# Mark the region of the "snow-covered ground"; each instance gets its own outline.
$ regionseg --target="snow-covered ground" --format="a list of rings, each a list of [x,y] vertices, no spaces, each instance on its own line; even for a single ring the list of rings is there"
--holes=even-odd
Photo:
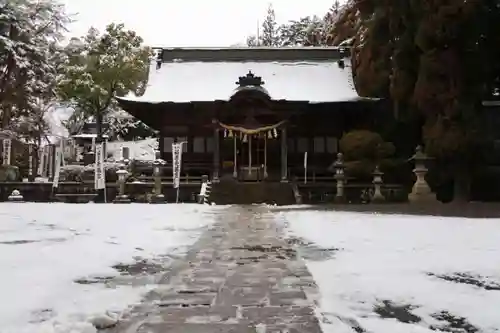
[[[153,288],[162,271],[191,244],[195,242],[201,233],[213,219],[213,212],[217,207],[197,205],[109,205],[89,204],[85,205],[4,203],[0,205],[0,294],[2,298],[0,305],[0,333],[90,333],[95,331],[89,321],[110,311],[118,314],[139,301],[144,293]],[[145,269],[149,274],[140,274]]]
[[[308,266],[320,289],[320,311],[325,333],[365,332],[370,333],[418,333],[442,331],[449,332],[476,332],[487,333],[500,332],[500,219],[475,219],[369,214],[325,211],[291,210],[284,213],[282,217],[288,222],[290,237],[297,237],[296,242],[301,245]]]

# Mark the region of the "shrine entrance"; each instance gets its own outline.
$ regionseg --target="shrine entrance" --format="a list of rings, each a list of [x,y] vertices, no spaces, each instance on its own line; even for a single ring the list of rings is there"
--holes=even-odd
[[[287,181],[286,134],[286,127],[287,117],[276,111],[276,104],[272,102],[266,89],[262,87],[264,83],[261,78],[250,72],[245,76],[239,77],[238,86],[232,94],[229,102],[217,118],[212,120],[218,133],[222,132],[221,160],[222,174],[226,175],[231,174],[234,179],[242,181],[258,182],[268,180]],[[217,155],[215,165],[219,165]]]
[[[278,124],[253,130],[221,124],[224,132],[223,167],[224,174],[231,172],[233,177],[240,181],[263,181],[271,179],[278,175],[280,171],[280,144],[278,138]]]

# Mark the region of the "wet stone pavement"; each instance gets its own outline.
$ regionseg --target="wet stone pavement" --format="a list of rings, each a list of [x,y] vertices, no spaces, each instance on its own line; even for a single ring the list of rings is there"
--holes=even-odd
[[[135,308],[128,317],[123,319],[119,325],[109,332],[118,333],[292,333],[320,333],[321,329],[314,313],[314,295],[316,295],[316,285],[302,261],[298,259],[293,248],[289,246],[283,237],[281,226],[275,221],[276,215],[272,214],[263,206],[249,206],[247,207],[231,207],[218,213],[217,221],[192,247],[185,258],[174,263],[157,288],[147,296],[142,305]]]

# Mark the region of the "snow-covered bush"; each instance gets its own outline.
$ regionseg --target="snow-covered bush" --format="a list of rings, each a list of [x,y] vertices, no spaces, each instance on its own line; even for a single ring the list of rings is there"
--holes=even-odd
[[[20,174],[19,169],[17,166],[9,165],[0,165],[0,182],[11,182],[20,181]]]
[[[75,181],[79,182],[86,181],[91,181],[94,179],[95,167],[94,163],[86,166],[78,165],[69,165],[61,167],[60,176],[60,181]],[[118,179],[116,172],[124,165],[122,163],[112,162],[106,162],[104,163],[106,182],[116,182]]]

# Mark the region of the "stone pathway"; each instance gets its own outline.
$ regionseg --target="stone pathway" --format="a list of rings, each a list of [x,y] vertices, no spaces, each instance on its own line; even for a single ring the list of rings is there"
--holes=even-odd
[[[217,222],[197,241],[184,260],[176,262],[161,282],[161,286],[151,293],[141,306],[137,307],[130,316],[111,331],[115,333],[284,333],[320,333],[321,330],[313,309],[313,301],[309,298],[316,293],[316,287],[310,274],[303,263],[297,259],[295,251],[282,237],[280,226],[275,223],[275,216],[266,210],[265,206],[248,206],[244,207],[231,207],[221,212]]]

